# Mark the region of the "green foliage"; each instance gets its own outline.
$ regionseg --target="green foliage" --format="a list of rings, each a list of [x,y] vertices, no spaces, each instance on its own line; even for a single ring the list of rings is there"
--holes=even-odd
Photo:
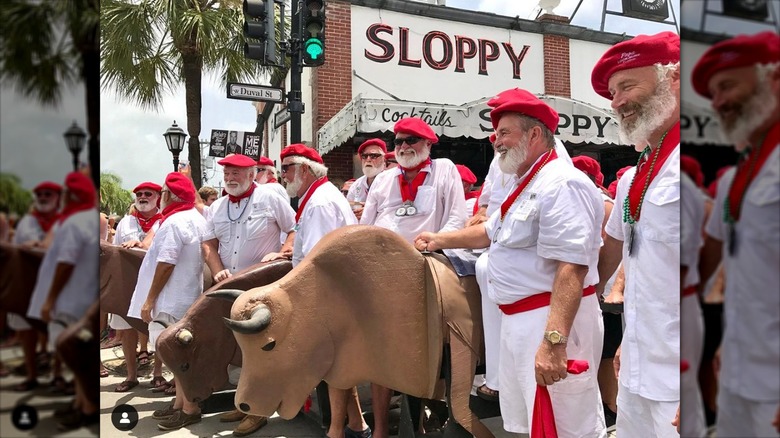
[[[20,217],[27,213],[33,201],[32,193],[22,187],[20,178],[13,174],[0,172],[0,211],[7,211],[10,213],[15,213]]]
[[[112,173],[106,172],[100,172],[100,211],[108,215],[117,214],[121,216],[125,215],[130,206],[133,202],[133,196],[132,192],[121,187],[122,181],[120,177]]]

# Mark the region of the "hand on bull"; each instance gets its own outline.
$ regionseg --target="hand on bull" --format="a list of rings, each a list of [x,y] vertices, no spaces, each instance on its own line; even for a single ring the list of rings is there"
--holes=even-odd
[[[261,260],[261,262],[268,262],[281,259],[291,259],[292,254],[290,251],[289,254],[288,254],[284,252],[273,252],[265,255]]]
[[[128,249],[136,247],[142,247],[142,245],[141,241],[137,240],[131,240],[121,243],[121,246],[126,249]]]
[[[142,306],[141,311],[141,318],[144,322],[148,324],[152,321],[152,311],[154,308],[155,303],[151,302],[147,299]]]
[[[553,345],[544,339],[538,349],[535,359],[535,373],[537,384],[543,386],[551,385],[566,378],[567,374],[567,363],[566,344],[561,344]]]
[[[228,278],[232,277],[232,275],[228,269],[224,269],[220,271],[213,277],[215,283],[221,282],[222,281]]]
[[[423,232],[418,235],[414,240],[414,245],[417,250],[423,252],[435,251],[439,249],[435,242],[436,237],[436,233],[427,232]]]

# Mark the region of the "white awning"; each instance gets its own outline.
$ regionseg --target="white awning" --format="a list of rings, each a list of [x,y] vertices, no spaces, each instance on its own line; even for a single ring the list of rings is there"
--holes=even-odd
[[[726,145],[725,140],[721,138],[720,131],[719,122],[715,114],[712,110],[685,102],[683,102],[681,108],[680,120],[681,126],[681,142],[702,145]]]
[[[399,119],[412,116],[419,117],[426,121],[438,135],[454,138],[465,137],[477,139],[487,139],[493,130],[489,115],[490,109],[487,105],[488,97],[459,106],[432,103],[362,98],[360,95],[356,97],[318,131],[318,152],[324,154],[340,146],[359,133],[392,132],[393,126]],[[537,96],[557,111],[560,117],[557,136],[561,140],[574,143],[602,144],[606,143],[619,144],[618,125],[611,112],[580,101],[554,96]]]

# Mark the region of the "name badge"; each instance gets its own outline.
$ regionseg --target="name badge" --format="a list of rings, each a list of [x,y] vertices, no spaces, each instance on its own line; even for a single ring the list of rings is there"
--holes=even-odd
[[[527,199],[522,201],[519,205],[517,209],[513,214],[513,218],[514,217],[522,221],[526,220],[532,212],[534,208],[534,203],[531,199]]]

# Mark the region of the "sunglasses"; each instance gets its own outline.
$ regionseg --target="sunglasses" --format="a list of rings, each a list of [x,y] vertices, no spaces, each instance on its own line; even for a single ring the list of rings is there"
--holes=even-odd
[[[404,142],[410,146],[415,144],[422,140],[423,139],[419,137],[409,136],[411,137],[401,138],[397,138],[393,140],[393,143],[397,146],[401,146]]]
[[[154,192],[147,191],[145,192],[137,192],[135,193],[136,197],[152,197],[154,193]]]
[[[290,164],[282,164],[281,167],[281,173],[286,173],[290,167],[295,166],[300,164],[302,163],[292,163]]]
[[[49,191],[41,191],[35,193],[36,197],[40,198],[44,198],[53,197],[54,195],[54,193]]]
[[[383,156],[383,154],[377,153],[364,153],[360,155],[363,160],[372,159],[372,160],[377,159]]]

